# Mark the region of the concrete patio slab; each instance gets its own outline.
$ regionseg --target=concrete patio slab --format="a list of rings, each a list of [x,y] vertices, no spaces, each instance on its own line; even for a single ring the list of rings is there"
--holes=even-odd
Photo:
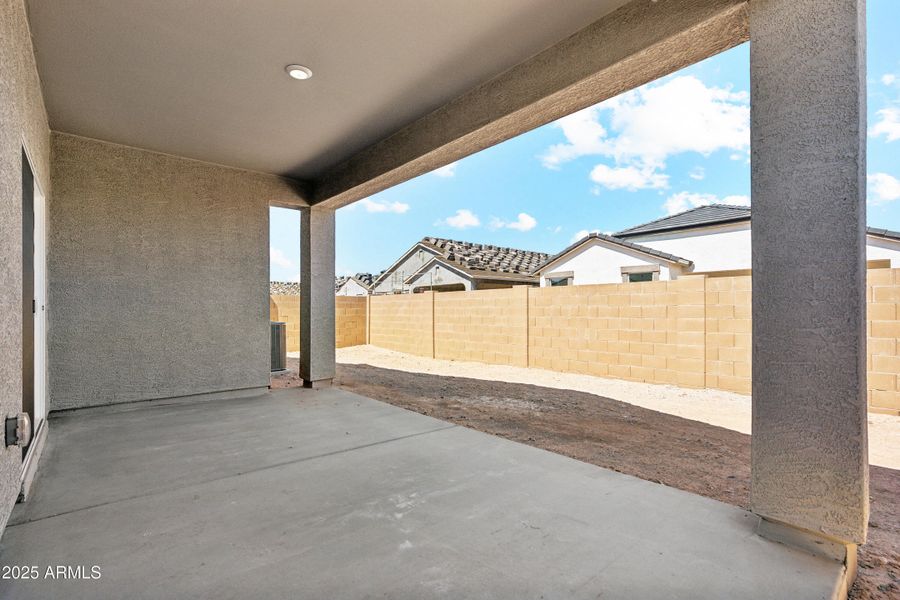
[[[51,421],[51,433],[31,502],[18,506],[1,542],[2,565],[38,565],[42,578],[36,581],[0,580],[1,598],[404,598],[831,598],[844,567],[755,536],[756,517],[738,508],[406,411],[337,389],[303,390],[291,389],[249,399],[92,409],[62,415]],[[100,579],[44,580],[45,568],[58,565],[100,567]]]

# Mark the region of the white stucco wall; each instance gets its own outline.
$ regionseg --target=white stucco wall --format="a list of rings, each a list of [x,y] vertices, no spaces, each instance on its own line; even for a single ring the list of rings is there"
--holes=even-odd
[[[751,228],[749,223],[737,223],[679,232],[652,234],[627,238],[630,241],[694,261],[694,272],[751,269]],[[890,240],[873,236],[867,236],[867,260],[890,259],[893,267],[900,267],[900,241]]]
[[[378,294],[390,294],[400,292],[401,290],[405,292],[409,291],[409,286],[402,284],[406,279],[417,271],[437,253],[424,247],[418,247],[413,250],[409,256],[392,267],[389,271],[384,274],[384,279],[374,286],[373,293]]]
[[[368,295],[368,290],[353,279],[350,279],[341,286],[336,293],[337,296],[364,296]]]
[[[900,268],[900,241],[881,238],[873,236],[867,236],[867,260],[878,260],[889,259],[891,262],[891,268]]]
[[[693,272],[751,269],[751,231],[749,223],[729,224],[678,232],[651,234],[626,238],[629,241],[693,261],[694,265]]]
[[[562,259],[549,265],[541,271],[541,287],[549,286],[548,276],[559,272],[573,272],[574,276],[573,285],[584,285],[622,282],[621,268],[646,265],[660,265],[659,280],[667,280],[676,278],[680,269],[650,256],[598,240],[592,240]]]
[[[435,264],[412,280],[410,282],[409,288],[412,289],[423,286],[443,286],[457,284],[463,284],[466,291],[473,290],[471,279],[460,274],[450,269],[443,265]]]

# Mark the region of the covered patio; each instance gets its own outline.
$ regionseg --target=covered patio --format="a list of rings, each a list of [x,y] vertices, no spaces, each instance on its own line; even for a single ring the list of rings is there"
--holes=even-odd
[[[853,578],[857,545],[865,543],[868,519],[865,293],[865,0],[572,0],[563,11],[547,0],[494,0],[474,9],[470,2],[189,2],[0,0],[0,411],[6,420],[6,444],[0,452],[0,523],[3,564],[99,564],[99,581],[0,580],[3,597],[318,596],[593,597],[842,597]],[[753,384],[752,513],[416,415],[329,388],[335,375],[335,210],[748,41],[750,50],[753,230]],[[301,211],[301,374],[308,391],[269,393],[268,216],[270,205]],[[296,81],[297,61],[310,63],[313,78]]]
[[[31,500],[15,509],[1,543],[4,564],[100,566],[102,578],[4,582],[3,598],[121,598],[198,597],[389,598],[789,598],[830,598],[841,586],[843,566],[755,535],[759,517],[735,507],[424,416],[334,388],[320,391],[287,389],[252,398],[198,402],[156,403],[75,411],[54,417],[44,465]]]

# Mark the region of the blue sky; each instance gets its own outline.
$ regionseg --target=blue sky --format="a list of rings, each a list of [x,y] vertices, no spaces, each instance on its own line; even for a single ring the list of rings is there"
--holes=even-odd
[[[588,231],[610,232],[709,202],[750,203],[749,134],[749,46],[745,44],[628,93],[525,134],[337,211],[336,273],[377,272],[387,267],[416,241],[428,235],[555,253]],[[900,22],[900,2],[893,0],[868,0],[868,224],[900,231],[900,46],[895,35]],[[299,273],[299,217],[297,211],[271,209],[271,279],[296,280]]]

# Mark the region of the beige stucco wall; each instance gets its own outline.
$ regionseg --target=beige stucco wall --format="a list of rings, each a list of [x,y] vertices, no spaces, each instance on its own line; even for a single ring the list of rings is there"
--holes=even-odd
[[[268,204],[296,201],[296,191],[284,179],[62,134],[52,134],[52,182],[55,192],[49,206],[50,410],[264,387],[269,382],[269,350]]]
[[[0,418],[20,414],[22,407],[22,173],[21,155],[23,143],[27,147],[36,179],[46,196],[50,196],[49,165],[49,129],[31,42],[23,0],[0,0]],[[0,534],[3,529],[19,492],[19,479],[21,471],[21,448],[0,446]]]

